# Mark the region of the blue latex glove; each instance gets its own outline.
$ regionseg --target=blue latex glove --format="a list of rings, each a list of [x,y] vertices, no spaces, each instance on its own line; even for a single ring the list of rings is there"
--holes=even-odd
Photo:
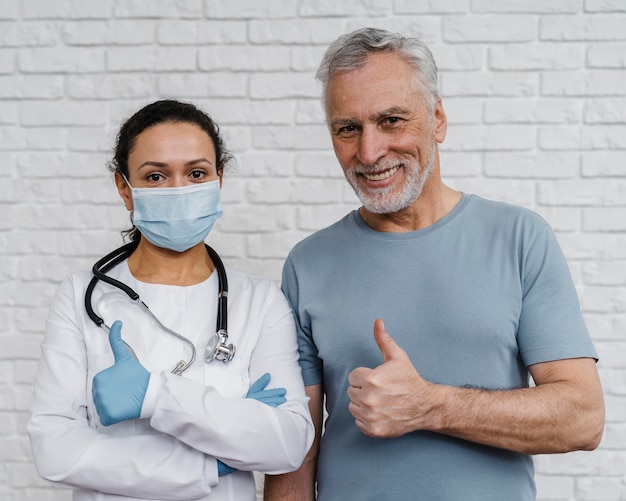
[[[271,377],[270,373],[265,373],[251,385],[246,395],[246,398],[252,398],[268,405],[272,407],[276,407],[286,402],[285,396],[286,392],[285,388],[276,388],[265,390],[265,387],[269,384]]]
[[[251,385],[246,395],[246,398],[252,398],[268,405],[272,407],[276,407],[286,402],[285,396],[286,392],[285,388],[276,388],[267,390],[263,389],[269,384],[271,377],[270,373],[265,373]],[[237,470],[229,466],[219,460],[217,461],[218,471],[218,476],[225,476]]]
[[[219,460],[217,460],[218,476],[220,477],[228,475],[238,470],[236,469],[231,467]]]
[[[130,352],[121,339],[122,321],[115,321],[111,327],[109,333],[109,340],[114,356],[115,361],[114,365],[96,374],[93,379],[92,395],[102,425],[107,426],[127,420],[135,419],[139,417],[149,382],[150,374]]]

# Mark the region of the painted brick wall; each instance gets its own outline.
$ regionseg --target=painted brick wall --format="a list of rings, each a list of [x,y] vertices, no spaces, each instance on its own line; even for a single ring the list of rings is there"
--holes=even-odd
[[[326,45],[342,33],[368,24],[423,37],[439,60],[441,90],[451,127],[442,149],[442,170],[448,183],[457,189],[526,206],[542,214],[556,230],[578,288],[583,309],[598,350],[607,407],[606,432],[600,448],[595,452],[536,457],[539,500],[626,501],[626,1],[620,0],[276,0],[0,0],[0,500],[68,501],[68,492],[49,488],[39,479],[32,464],[25,423],[46,312],[59,281],[74,269],[90,266],[95,259],[122,242],[118,233],[129,222],[105,168],[119,123],[139,106],[162,96],[194,101],[212,114],[221,125],[237,161],[224,183],[225,214],[210,239],[231,266],[279,280],[283,258],[294,243],[356,207],[355,197],[343,179],[330,147],[313,75]]]

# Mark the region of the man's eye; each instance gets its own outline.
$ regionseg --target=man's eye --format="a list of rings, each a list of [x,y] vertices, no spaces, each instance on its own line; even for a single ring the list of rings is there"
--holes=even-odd
[[[347,125],[338,129],[337,134],[342,135],[349,135],[354,133],[358,131],[358,129],[356,125]]]
[[[389,124],[394,124],[399,122],[400,120],[400,118],[398,117],[388,117],[384,120]]]

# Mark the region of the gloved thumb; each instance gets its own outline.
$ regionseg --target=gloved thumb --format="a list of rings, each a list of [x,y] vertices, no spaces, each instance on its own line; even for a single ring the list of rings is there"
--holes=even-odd
[[[114,356],[115,362],[121,361],[126,358],[130,355],[121,337],[122,322],[118,320],[113,323],[109,331],[109,342]]]
[[[397,345],[393,338],[389,335],[384,326],[383,320],[379,318],[375,320],[374,327],[374,338],[383,356],[383,361],[387,362],[400,356],[405,352],[401,347]]]

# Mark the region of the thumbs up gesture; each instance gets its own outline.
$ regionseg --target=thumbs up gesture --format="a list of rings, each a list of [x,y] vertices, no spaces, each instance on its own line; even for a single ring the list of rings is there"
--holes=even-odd
[[[139,417],[149,382],[150,374],[128,350],[121,338],[122,322],[116,320],[111,327],[109,333],[109,342],[113,352],[115,361],[114,365],[96,374],[93,379],[92,394],[95,406],[101,422],[105,427],[126,420],[135,419]]]
[[[414,367],[405,351],[397,345],[385,329],[382,319],[377,319],[374,324],[374,338],[383,356],[383,363],[374,369],[361,367],[354,369],[350,374],[348,379],[350,384],[348,395],[350,399],[349,410],[354,417],[357,426],[364,434],[378,438],[392,438],[422,428],[423,420],[429,409],[427,395],[432,385],[423,379]]]

